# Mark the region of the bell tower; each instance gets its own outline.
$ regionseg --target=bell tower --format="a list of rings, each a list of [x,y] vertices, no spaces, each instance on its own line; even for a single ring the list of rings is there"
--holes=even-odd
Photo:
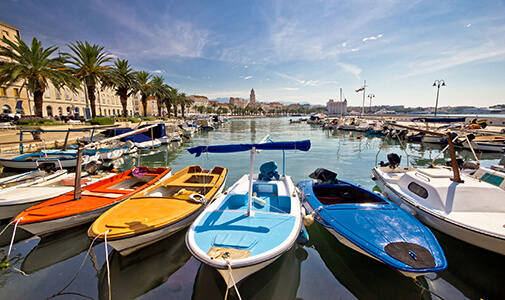
[[[254,89],[251,89],[250,96],[250,104],[254,104],[256,99],[255,98],[255,93]]]

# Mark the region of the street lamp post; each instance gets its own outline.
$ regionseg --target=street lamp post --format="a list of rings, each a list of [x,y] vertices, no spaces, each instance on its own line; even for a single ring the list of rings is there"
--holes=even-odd
[[[439,94],[439,90],[441,86],[446,86],[445,83],[446,82],[442,79],[440,80],[435,80],[433,85],[434,87],[436,86],[437,88],[436,103],[434,116],[436,117],[437,115],[438,104]]]
[[[368,93],[368,98],[370,98],[370,110],[369,108],[370,115],[372,112],[371,106],[372,104],[372,98],[376,97],[375,96],[375,94],[371,93],[369,95]]]

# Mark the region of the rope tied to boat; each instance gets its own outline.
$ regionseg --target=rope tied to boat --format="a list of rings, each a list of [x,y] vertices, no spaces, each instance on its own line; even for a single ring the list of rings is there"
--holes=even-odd
[[[76,274],[66,286],[58,292],[51,296],[46,299],[49,299],[62,295],[63,291],[68,288],[77,277],[81,270],[88,256],[92,250],[95,242],[100,236],[105,235],[110,231],[110,229],[106,231],[106,232],[98,234],[93,240],[90,245],[86,254],[81,264],[81,265]],[[109,272],[109,265],[107,255],[107,246],[106,248],[106,252],[105,252],[107,264],[107,269]],[[110,293],[110,277],[109,279],[109,300],[111,296]]]
[[[421,293],[420,297],[422,300],[424,292],[427,292],[439,298],[440,299],[445,300],[444,298],[432,291],[431,291],[422,285],[417,278],[413,278],[414,282],[417,286],[421,288]]]
[[[24,218],[22,216],[21,218],[12,220],[0,233],[0,235],[6,230],[8,226],[15,222],[14,228],[9,247],[7,255],[0,264],[0,270],[5,269],[10,267],[15,270],[21,273],[22,275],[26,276],[28,275],[21,270],[10,266],[9,259],[13,244],[15,237],[16,230],[19,222]]]
[[[230,254],[227,252],[225,252],[222,256],[222,257],[225,261],[227,265],[229,274],[227,284],[225,298],[223,299],[227,300],[229,290],[228,285],[229,281],[231,280],[233,284],[233,286],[236,292],[239,299],[242,300],[241,296],[238,290],[236,283],[232,274],[232,268],[230,258],[229,260]]]

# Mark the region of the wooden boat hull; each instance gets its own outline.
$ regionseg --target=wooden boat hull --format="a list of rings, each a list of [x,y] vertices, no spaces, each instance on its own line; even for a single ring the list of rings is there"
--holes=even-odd
[[[107,232],[107,242],[123,255],[127,255],[137,250],[160,240],[190,225],[198,215],[202,212],[206,205],[191,201],[188,195],[195,194],[204,195],[208,203],[212,202],[216,196],[222,192],[227,176],[227,169],[219,167],[209,170],[204,170],[198,166],[190,166],[176,173],[172,177],[161,180],[156,184],[133,197],[116,206],[96,220],[90,228],[88,233],[91,239],[104,240],[100,234]]]
[[[386,181],[384,174],[378,167],[372,169],[373,175],[379,188],[383,191],[383,195],[400,206],[408,211],[422,222],[427,225],[456,238],[468,243],[500,254],[505,256],[505,229],[501,228],[503,232],[500,236],[496,233],[491,233],[483,229],[459,221],[451,217],[450,211],[447,213],[429,208],[419,203],[399,190],[395,183]],[[483,216],[475,213],[467,212],[469,220],[475,219],[479,217],[490,220],[495,220],[495,223],[503,224],[502,220],[505,215],[503,212],[487,213]],[[454,204],[458,201],[454,199]]]
[[[74,199],[74,191],[65,194],[43,202],[24,211],[15,217],[19,222],[20,227],[36,235],[42,236],[92,221],[109,208],[139,192],[163,178],[171,175],[170,169],[160,168],[155,169],[146,169],[148,173],[143,176],[135,176],[132,169],[127,171],[99,181],[82,188],[82,193],[80,199]]]

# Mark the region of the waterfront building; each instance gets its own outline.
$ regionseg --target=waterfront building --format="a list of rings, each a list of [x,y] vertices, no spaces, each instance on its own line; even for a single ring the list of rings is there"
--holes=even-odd
[[[247,100],[246,100],[242,98],[238,98],[230,97],[229,102],[229,104],[234,106],[244,108],[248,105]]]
[[[48,87],[43,96],[43,117],[66,116],[73,115],[84,116],[84,108],[89,106],[87,96],[83,88],[75,93],[66,88],[58,90],[49,82]],[[4,86],[0,86],[0,103],[2,106],[2,113],[7,114],[17,113],[23,115],[35,115],[35,110],[33,100],[33,94],[23,87],[23,83],[19,82],[9,87]],[[117,116],[122,114],[122,106],[119,98],[113,89],[107,88],[103,88],[97,85],[96,90],[96,109],[97,115],[108,116]],[[19,29],[0,20],[0,31],[3,37],[14,41],[16,37],[20,37],[20,33]],[[140,112],[140,106],[135,107],[135,102],[138,102],[139,96],[135,95],[128,98],[127,110],[129,116],[135,113]],[[31,41],[25,41],[29,46]]]
[[[195,95],[191,95],[187,97],[187,98],[193,102],[193,106],[201,106],[208,107],[209,105],[209,100],[208,98],[204,96]]]
[[[333,99],[331,99],[326,103],[326,107],[328,111],[328,114],[333,115],[343,115],[347,113],[347,100],[335,102]]]

